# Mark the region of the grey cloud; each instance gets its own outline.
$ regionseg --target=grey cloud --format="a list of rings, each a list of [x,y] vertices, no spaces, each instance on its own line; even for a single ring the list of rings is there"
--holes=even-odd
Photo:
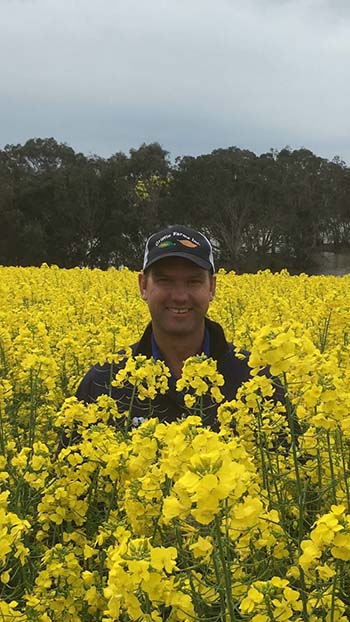
[[[39,134],[52,135],[81,149],[107,155],[120,148],[126,150],[145,141],[158,140],[175,155],[204,152],[212,148],[232,144],[260,151],[286,145],[317,147],[321,155],[338,153],[350,160],[350,146],[348,112],[350,100],[349,59],[350,45],[350,13],[345,2],[318,0],[248,0],[244,3],[231,0],[173,0],[102,0],[99,4],[89,0],[77,0],[73,3],[60,0],[12,0],[1,5],[0,42],[1,90],[0,111],[2,122],[0,140],[10,142]]]

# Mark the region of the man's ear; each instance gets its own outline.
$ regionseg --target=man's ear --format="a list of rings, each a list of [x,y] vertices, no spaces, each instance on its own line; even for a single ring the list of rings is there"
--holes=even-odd
[[[147,293],[146,289],[147,279],[146,275],[142,272],[140,274],[139,272],[138,279],[139,289],[142,299],[146,301],[147,299]]]
[[[211,278],[211,286],[210,297],[210,301],[212,301],[214,299],[216,290],[216,275],[212,275]]]

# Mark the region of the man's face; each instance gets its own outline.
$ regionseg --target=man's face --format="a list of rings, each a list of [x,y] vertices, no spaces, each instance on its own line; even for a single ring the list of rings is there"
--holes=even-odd
[[[203,332],[204,319],[210,302],[213,298],[215,293],[215,277],[210,272],[199,267],[191,261],[177,257],[161,259],[149,268],[146,274],[140,273],[139,278],[139,284],[141,296],[148,304],[155,333],[171,336],[176,336],[180,337]]]

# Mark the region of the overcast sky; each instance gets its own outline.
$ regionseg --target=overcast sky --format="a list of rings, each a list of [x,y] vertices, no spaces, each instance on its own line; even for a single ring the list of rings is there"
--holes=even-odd
[[[87,154],[107,155],[137,147],[143,142],[159,142],[172,156],[206,154],[218,147],[238,146],[259,153],[288,145],[293,148],[307,147],[317,154],[331,159],[337,154],[350,165],[350,1],[343,0],[0,0],[0,145],[22,143],[32,137],[53,137]]]

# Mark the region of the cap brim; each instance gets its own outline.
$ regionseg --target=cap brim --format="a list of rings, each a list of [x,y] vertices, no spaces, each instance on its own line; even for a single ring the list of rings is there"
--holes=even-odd
[[[211,263],[201,258],[189,255],[189,254],[178,252],[173,252],[171,253],[165,253],[160,257],[149,260],[142,270],[145,270],[154,264],[166,258],[173,257],[179,257],[187,260],[208,271],[213,271],[213,267]]]

